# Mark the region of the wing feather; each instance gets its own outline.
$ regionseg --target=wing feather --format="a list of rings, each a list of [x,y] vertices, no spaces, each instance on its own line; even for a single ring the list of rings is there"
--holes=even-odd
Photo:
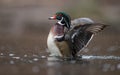
[[[108,25],[97,23],[93,24],[91,24],[87,29],[86,27],[86,31],[88,31],[95,34],[96,33],[100,32],[102,30],[107,26],[108,26]]]
[[[67,35],[67,40],[69,35],[69,41],[68,44],[69,42],[71,49],[72,47],[71,51],[73,55],[74,55],[84,47],[86,46],[91,39],[93,34],[97,33],[104,29],[107,25],[98,23],[94,24],[89,24],[81,25],[73,26],[75,27],[71,29],[66,35]]]

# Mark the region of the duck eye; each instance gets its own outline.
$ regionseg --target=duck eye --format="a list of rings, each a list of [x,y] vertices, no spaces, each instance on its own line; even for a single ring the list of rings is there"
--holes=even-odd
[[[60,16],[55,17],[59,20],[61,20],[63,18]]]

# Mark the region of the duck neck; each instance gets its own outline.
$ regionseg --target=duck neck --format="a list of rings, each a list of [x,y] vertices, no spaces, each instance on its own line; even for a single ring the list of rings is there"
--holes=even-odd
[[[64,37],[64,25],[60,25],[59,23],[56,23],[52,28],[51,30],[53,35],[54,35],[54,39],[59,39]]]

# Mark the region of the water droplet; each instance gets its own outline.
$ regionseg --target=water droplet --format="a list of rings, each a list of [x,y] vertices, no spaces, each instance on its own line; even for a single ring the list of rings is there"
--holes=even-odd
[[[92,59],[94,56],[91,55],[91,56],[82,55],[82,59]]]
[[[20,59],[20,57],[11,57],[15,59]]]
[[[14,64],[14,61],[12,60],[11,59],[10,64]]]
[[[43,57],[43,59],[47,57],[45,56],[41,56],[42,59]]]
[[[24,57],[27,57],[27,54],[25,54]]]
[[[38,61],[38,58],[35,58],[32,60],[37,61]]]
[[[16,54],[9,54],[9,56],[14,56]]]
[[[28,60],[29,63],[33,63],[33,61],[32,60]]]
[[[5,54],[1,53],[0,54],[2,56]]]

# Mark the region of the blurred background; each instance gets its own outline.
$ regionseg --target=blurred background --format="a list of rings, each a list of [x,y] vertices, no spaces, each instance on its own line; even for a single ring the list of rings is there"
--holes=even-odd
[[[23,55],[31,56],[35,54],[40,56],[43,51],[43,55],[45,54],[47,48],[46,44],[47,36],[49,32],[50,27],[54,24],[54,21],[50,21],[47,19],[58,11],[63,11],[67,13],[71,16],[72,19],[83,17],[88,17],[94,20],[94,21],[110,25],[110,26],[103,31],[99,33],[93,39],[87,48],[86,48],[79,54],[98,55],[114,55],[119,56],[120,54],[120,0],[0,0],[0,55],[10,56],[8,55],[12,53],[19,56],[25,56]],[[6,67],[12,67],[10,66],[0,65],[0,73],[5,75],[6,69]],[[7,59],[4,60],[0,58],[0,62],[3,63],[9,60]],[[14,74],[14,71],[12,71],[17,68],[13,66],[13,70],[8,73]],[[118,72],[120,72],[120,63],[119,66],[119,71],[115,72],[117,74],[115,75],[119,75]],[[15,70],[15,74],[18,73],[19,72]],[[25,74],[28,72],[21,71]],[[93,71],[91,74],[97,73]],[[27,69],[28,71],[29,73],[29,69]],[[111,71],[110,73],[110,74],[112,75]],[[74,75],[74,72],[73,74],[70,75]],[[28,67],[29,68],[27,65],[26,68]],[[50,74],[53,75],[55,74]]]

